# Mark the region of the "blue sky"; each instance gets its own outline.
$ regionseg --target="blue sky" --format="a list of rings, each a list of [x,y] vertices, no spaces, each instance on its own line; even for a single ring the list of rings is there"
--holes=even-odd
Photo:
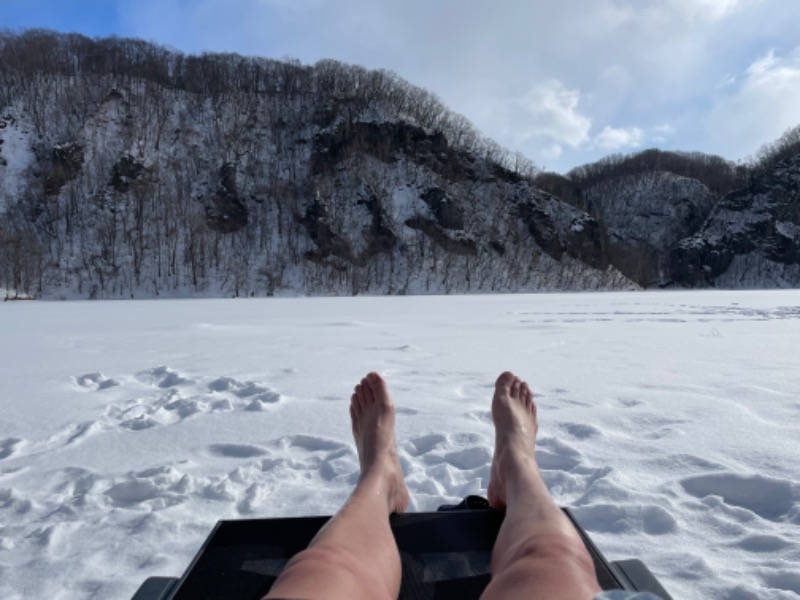
[[[627,153],[651,147],[715,153],[732,160],[743,160],[800,122],[800,8],[799,0],[560,0],[554,3],[513,0],[0,0],[0,29],[40,27],[95,36],[113,35],[138,37],[186,52],[223,51],[276,58],[291,57],[310,64],[324,57],[392,71],[438,95],[448,107],[465,115],[484,133],[510,149],[521,151],[540,166],[561,172],[611,153]]]

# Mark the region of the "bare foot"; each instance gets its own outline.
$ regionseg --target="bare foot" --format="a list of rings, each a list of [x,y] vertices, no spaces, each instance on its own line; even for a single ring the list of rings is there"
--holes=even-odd
[[[395,414],[394,407],[385,382],[378,373],[370,372],[356,387],[351,399],[350,411],[353,431],[361,467],[359,485],[367,481],[377,481],[380,490],[386,494],[390,512],[404,512],[409,501],[409,496],[405,483],[397,452],[395,437]]]
[[[504,509],[509,495],[509,487],[521,476],[528,477],[538,469],[535,458],[535,441],[538,428],[536,406],[533,400],[533,395],[528,385],[510,372],[504,372],[498,377],[492,403],[492,416],[495,427],[495,450],[491,468],[490,482],[488,488],[488,500],[495,509]]]

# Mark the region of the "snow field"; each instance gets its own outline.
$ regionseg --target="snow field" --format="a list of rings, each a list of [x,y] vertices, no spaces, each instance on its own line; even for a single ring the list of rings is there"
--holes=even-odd
[[[641,557],[676,598],[797,599],[800,595],[800,466],[797,460],[800,374],[795,362],[800,341],[800,291],[773,292],[692,292],[493,296],[33,303],[0,303],[0,557],[0,597],[127,598],[147,575],[180,575],[217,519],[330,514],[343,503],[355,481],[359,467],[346,410],[353,385],[370,369],[386,377],[396,405],[399,453],[412,497],[410,510],[423,511],[486,490],[494,442],[489,407],[495,377],[510,369],[532,383],[541,419],[536,455],[557,502],[571,507],[609,559]]]

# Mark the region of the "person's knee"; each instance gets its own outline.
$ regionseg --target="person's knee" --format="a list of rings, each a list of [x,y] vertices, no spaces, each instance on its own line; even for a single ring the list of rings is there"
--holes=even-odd
[[[519,597],[524,594],[536,598],[561,599],[588,598],[600,590],[591,558],[580,540],[563,533],[547,533],[533,536],[520,542],[506,555],[501,564],[493,564],[492,580],[481,600],[505,599],[511,597]]]
[[[359,578],[364,575],[365,570],[353,554],[342,548],[333,548],[329,547],[324,544],[318,544],[307,549],[294,557],[287,566],[287,568],[292,567],[299,563],[317,570],[322,569],[348,574],[355,578]]]
[[[307,574],[314,575],[310,579],[321,583],[327,582],[334,587],[344,589],[372,589],[375,598],[381,598],[386,594],[384,590],[385,584],[383,580],[370,570],[353,554],[347,550],[340,547],[330,547],[322,543],[313,546],[294,556],[287,565],[284,572],[290,576],[297,575],[298,579],[306,579]],[[335,590],[328,587],[322,597],[337,597]],[[327,573],[331,577],[324,577]]]
[[[521,561],[528,563],[530,567],[535,568],[537,564],[541,564],[543,568],[555,569],[561,572],[567,571],[578,574],[583,574],[590,578],[595,578],[594,566],[590,556],[582,542],[579,538],[561,533],[545,533],[533,536],[520,542],[511,554],[509,564]]]

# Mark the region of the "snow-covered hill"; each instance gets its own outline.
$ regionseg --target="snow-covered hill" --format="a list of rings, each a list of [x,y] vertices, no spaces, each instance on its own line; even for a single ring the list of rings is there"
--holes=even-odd
[[[714,263],[713,276],[692,276],[705,259],[673,260],[677,243],[696,234],[717,201],[746,180],[746,170],[718,157],[650,150],[630,157],[614,157],[576,170],[565,177],[538,173],[532,164],[480,135],[465,118],[448,110],[433,95],[389,73],[324,60],[314,65],[228,55],[188,56],[136,40],[97,40],[42,31],[0,34],[0,287],[22,294],[53,298],[126,298],[178,296],[252,296],[294,294],[397,294],[634,288],[668,285],[800,285],[800,270],[795,253],[767,254]],[[796,194],[798,172],[790,168],[785,174],[787,194]],[[790,228],[792,220],[765,212],[770,227]]]
[[[435,97],[387,73],[325,61],[314,66],[223,55],[187,57],[131,40],[91,41],[78,37],[33,32],[6,38],[0,76],[2,113],[15,125],[1,134],[16,158],[3,168],[2,201],[6,208],[3,276],[6,287],[50,297],[243,296],[291,293],[324,294],[468,292],[635,287],[605,260],[597,225],[589,216],[530,185],[532,167],[478,134],[467,121],[444,108]]]

